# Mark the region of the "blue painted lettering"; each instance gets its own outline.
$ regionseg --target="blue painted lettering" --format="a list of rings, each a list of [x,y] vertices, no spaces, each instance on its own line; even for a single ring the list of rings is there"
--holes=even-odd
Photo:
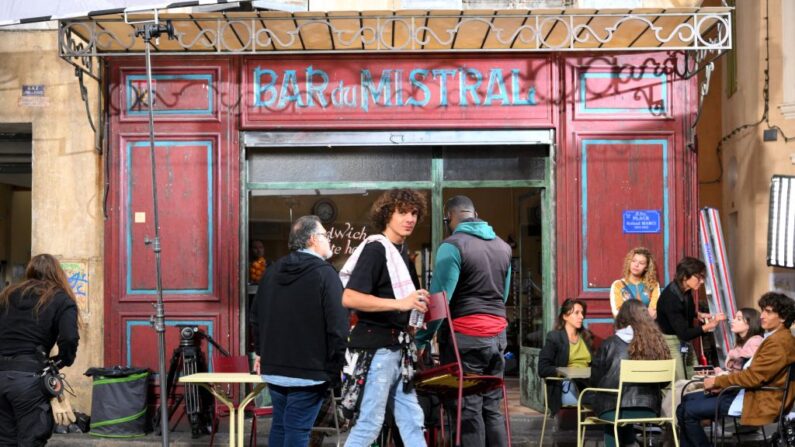
[[[536,105],[537,101],[535,95],[535,87],[530,87],[528,91],[528,95],[526,99],[522,99],[522,94],[520,82],[520,69],[512,69],[511,74],[512,98],[512,105]]]
[[[468,91],[472,99],[473,105],[480,105],[480,99],[477,93],[477,90],[482,83],[482,75],[479,70],[468,68],[461,68],[459,74],[459,84],[460,106],[463,107],[469,106],[467,96]],[[475,84],[467,84],[467,77],[472,76],[475,80]]]
[[[327,107],[328,103],[325,96],[325,90],[328,85],[329,79],[328,74],[322,70],[315,70],[311,65],[306,68],[306,85],[307,99],[306,104],[308,108],[314,106],[314,98],[317,97],[318,104],[323,108]],[[313,84],[313,76],[319,76],[322,82],[321,84],[317,86]]]
[[[267,69],[263,69],[258,66],[254,71],[254,99],[255,107],[270,107],[277,98],[277,92],[274,85],[278,78],[278,76],[275,71]],[[263,85],[262,83],[262,79],[265,75],[270,76],[270,81]]]
[[[295,70],[285,70],[280,92],[279,97],[278,108],[281,109],[285,108],[289,102],[293,102],[299,107],[305,107],[306,105],[303,100],[298,84]]]
[[[502,70],[498,68],[494,68],[490,70],[488,85],[486,91],[486,97],[483,104],[487,106],[491,105],[493,100],[500,100],[503,105],[510,105],[503,77]],[[495,94],[494,90],[495,85],[499,92]]]
[[[369,111],[369,97],[372,96],[374,104],[378,104],[378,102],[383,96],[383,105],[388,107],[391,106],[391,81],[390,74],[391,70],[383,70],[377,87],[374,85],[372,75],[368,69],[363,69],[361,72],[361,106],[364,111]]]
[[[399,69],[394,70],[395,76],[394,75],[395,89],[395,98],[394,105],[399,106],[403,105],[403,70]]]
[[[456,75],[457,71],[453,69],[434,69],[432,72],[434,79],[439,79],[440,87],[440,106],[448,106],[447,85],[447,78],[448,76],[452,78]]]
[[[356,107],[356,90],[352,88],[348,87],[344,85],[344,81],[340,81],[338,86],[333,90],[331,96],[333,105],[336,107]]]
[[[313,65],[307,65],[302,70],[288,69],[279,72],[258,66],[253,71],[252,86],[254,94],[253,107],[283,110],[289,108],[317,107],[321,109],[334,108],[360,109],[368,113],[373,107],[377,109],[409,106],[413,108],[457,106],[461,107],[482,106],[532,106],[538,104],[536,89],[526,73],[518,68],[495,67],[488,69],[488,83],[485,78],[487,72],[471,67],[447,68],[386,68],[375,74],[369,69],[361,69],[359,79],[331,79],[331,72],[317,68]],[[457,75],[458,84],[453,84]]]
[[[425,78],[429,75],[429,70],[421,69],[415,69],[410,72],[409,78],[412,88],[412,95],[407,99],[406,105],[422,107],[429,103],[431,95],[431,90],[420,80]],[[423,95],[423,99],[418,100],[413,97],[413,92],[415,87],[421,91]]]

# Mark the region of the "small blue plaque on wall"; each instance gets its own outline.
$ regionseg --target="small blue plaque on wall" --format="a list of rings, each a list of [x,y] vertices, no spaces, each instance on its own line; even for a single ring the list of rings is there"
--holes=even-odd
[[[624,234],[659,233],[661,228],[660,212],[657,210],[624,210],[622,214],[622,225]]]

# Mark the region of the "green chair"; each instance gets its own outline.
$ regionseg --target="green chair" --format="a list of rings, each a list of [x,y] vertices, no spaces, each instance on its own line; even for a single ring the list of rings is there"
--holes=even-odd
[[[650,424],[661,425],[667,423],[671,425],[675,446],[679,446],[678,437],[676,433],[674,399],[671,400],[671,417],[620,418],[622,391],[625,385],[632,384],[641,384],[666,383],[670,385],[670,389],[674,391],[676,360],[621,360],[618,389],[592,388],[585,388],[580,394],[578,401],[578,447],[582,447],[584,443],[585,431],[589,425],[613,425],[615,439],[618,440],[618,427],[629,424]],[[584,395],[591,392],[599,392],[616,394],[616,420],[599,419],[598,415],[582,418],[582,400]],[[647,443],[644,430],[644,445]]]
[[[538,445],[541,446],[543,445],[545,430],[546,425],[549,414],[548,398],[547,387],[547,381],[557,381],[561,382],[568,379],[564,377],[548,377],[543,379],[542,380],[542,384],[544,400],[544,417],[540,436]],[[575,408],[574,406],[568,405],[562,405],[561,408]]]

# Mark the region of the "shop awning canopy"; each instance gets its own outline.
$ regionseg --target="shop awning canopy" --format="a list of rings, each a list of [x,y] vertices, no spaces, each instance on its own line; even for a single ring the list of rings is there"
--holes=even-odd
[[[440,10],[415,10],[336,12],[297,12],[275,11],[219,12],[188,14],[162,13],[157,17],[160,22],[171,21],[175,30],[174,40],[162,37],[154,44],[153,55],[186,55],[326,53],[482,52],[681,51],[712,54],[710,61],[732,47],[731,16],[733,8],[725,7],[610,10],[557,9],[444,11]],[[144,51],[143,40],[135,37],[136,23],[153,19],[153,13],[106,14],[85,19],[60,21],[59,38],[61,57],[70,58],[138,55]]]
[[[189,14],[160,14],[159,21],[172,21],[176,31],[176,40],[161,39],[155,48],[158,53],[237,54],[313,52],[542,51],[629,51],[731,49],[731,7],[610,10],[561,9],[557,10],[377,11],[343,12],[300,12],[266,11]],[[143,42],[134,36],[135,25],[130,23],[149,19],[152,15],[134,14],[123,17],[113,14],[82,20],[65,20],[61,22],[62,34],[81,39],[85,43],[83,54],[120,56],[143,51]]]

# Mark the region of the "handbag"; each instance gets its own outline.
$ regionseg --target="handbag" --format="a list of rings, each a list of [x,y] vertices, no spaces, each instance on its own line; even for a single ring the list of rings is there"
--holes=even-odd
[[[795,419],[789,419],[785,417],[782,423],[781,421],[783,430],[778,431],[771,436],[771,441],[770,445],[776,447],[795,447]]]

